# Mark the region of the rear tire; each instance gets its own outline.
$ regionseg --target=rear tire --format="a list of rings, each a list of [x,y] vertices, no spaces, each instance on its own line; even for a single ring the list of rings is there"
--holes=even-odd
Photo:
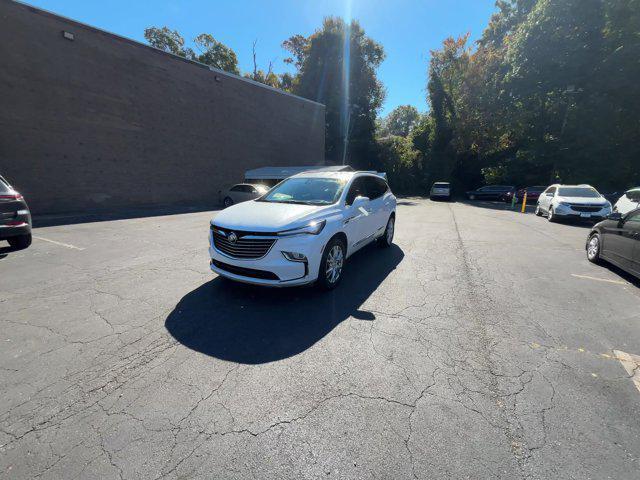
[[[595,264],[599,264],[601,260],[600,261],[600,257],[601,241],[599,233],[593,233],[589,238],[587,245],[587,257],[589,261]]]
[[[229,197],[225,197],[223,203],[224,207],[227,208],[233,205],[234,204],[233,200]]]
[[[343,275],[344,264],[346,255],[346,246],[342,240],[335,237],[329,241],[324,250],[320,264],[317,282],[316,285],[323,290],[332,290],[338,285]]]
[[[22,235],[8,238],[7,240],[10,246],[16,249],[26,249],[31,245],[32,241],[32,234],[25,234],[27,235]]]
[[[469,195],[469,200],[475,200],[476,196],[475,198],[475,195]]]
[[[383,235],[377,239],[377,243],[379,247],[384,248],[388,248],[392,245],[395,229],[395,216],[391,215],[389,219]]]

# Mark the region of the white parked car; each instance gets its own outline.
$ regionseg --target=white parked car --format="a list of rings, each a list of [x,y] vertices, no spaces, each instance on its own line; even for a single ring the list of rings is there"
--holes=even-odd
[[[245,202],[259,197],[265,194],[269,189],[265,185],[242,184],[237,184],[232,187],[225,193],[223,201],[225,208],[237,203]]]
[[[556,184],[549,187],[539,196],[535,212],[537,216],[546,215],[550,222],[556,221],[562,219],[583,219],[602,220],[612,212],[612,208],[611,203],[604,198],[596,189],[589,185],[562,185]]]
[[[359,172],[306,172],[288,178],[260,198],[232,206],[222,211],[210,222],[210,267],[215,273],[237,281],[268,286],[293,286],[316,282],[322,287],[330,289],[336,286],[342,277],[345,260],[364,246],[374,241],[384,248],[391,245],[394,234],[396,199],[385,180],[374,174]]]
[[[640,187],[636,187],[627,191],[616,203],[614,206],[614,211],[620,213],[624,215],[636,209],[640,208]]]

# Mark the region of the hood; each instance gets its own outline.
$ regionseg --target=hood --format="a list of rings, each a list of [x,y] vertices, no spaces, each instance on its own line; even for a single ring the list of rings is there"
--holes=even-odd
[[[602,197],[596,198],[574,197],[566,197],[557,197],[558,201],[563,202],[577,204],[589,204],[600,205],[604,206],[607,204],[607,200]]]
[[[273,232],[305,225],[312,220],[324,217],[336,209],[336,205],[322,206],[276,203],[272,202],[260,202],[252,200],[233,205],[223,210],[213,218],[212,223],[218,226],[231,229],[259,232]]]

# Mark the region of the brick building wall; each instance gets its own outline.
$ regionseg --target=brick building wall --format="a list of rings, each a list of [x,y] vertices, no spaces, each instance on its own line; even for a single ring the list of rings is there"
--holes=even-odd
[[[217,202],[219,191],[243,179],[244,170],[263,166],[322,164],[324,159],[324,106],[173,56],[136,42],[9,0],[0,0],[0,173],[25,195],[34,213],[115,211],[128,208],[155,205],[202,205]],[[73,41],[64,38],[63,31],[73,33]]]

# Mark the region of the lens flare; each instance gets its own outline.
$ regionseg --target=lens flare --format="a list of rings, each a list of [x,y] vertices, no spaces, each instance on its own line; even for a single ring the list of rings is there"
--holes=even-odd
[[[346,164],[347,153],[350,133],[351,110],[350,101],[350,69],[351,25],[351,1],[347,0],[344,20],[345,26],[343,46],[343,56],[342,81],[343,85],[342,92],[343,96],[342,101],[341,121],[343,141],[342,165]]]

